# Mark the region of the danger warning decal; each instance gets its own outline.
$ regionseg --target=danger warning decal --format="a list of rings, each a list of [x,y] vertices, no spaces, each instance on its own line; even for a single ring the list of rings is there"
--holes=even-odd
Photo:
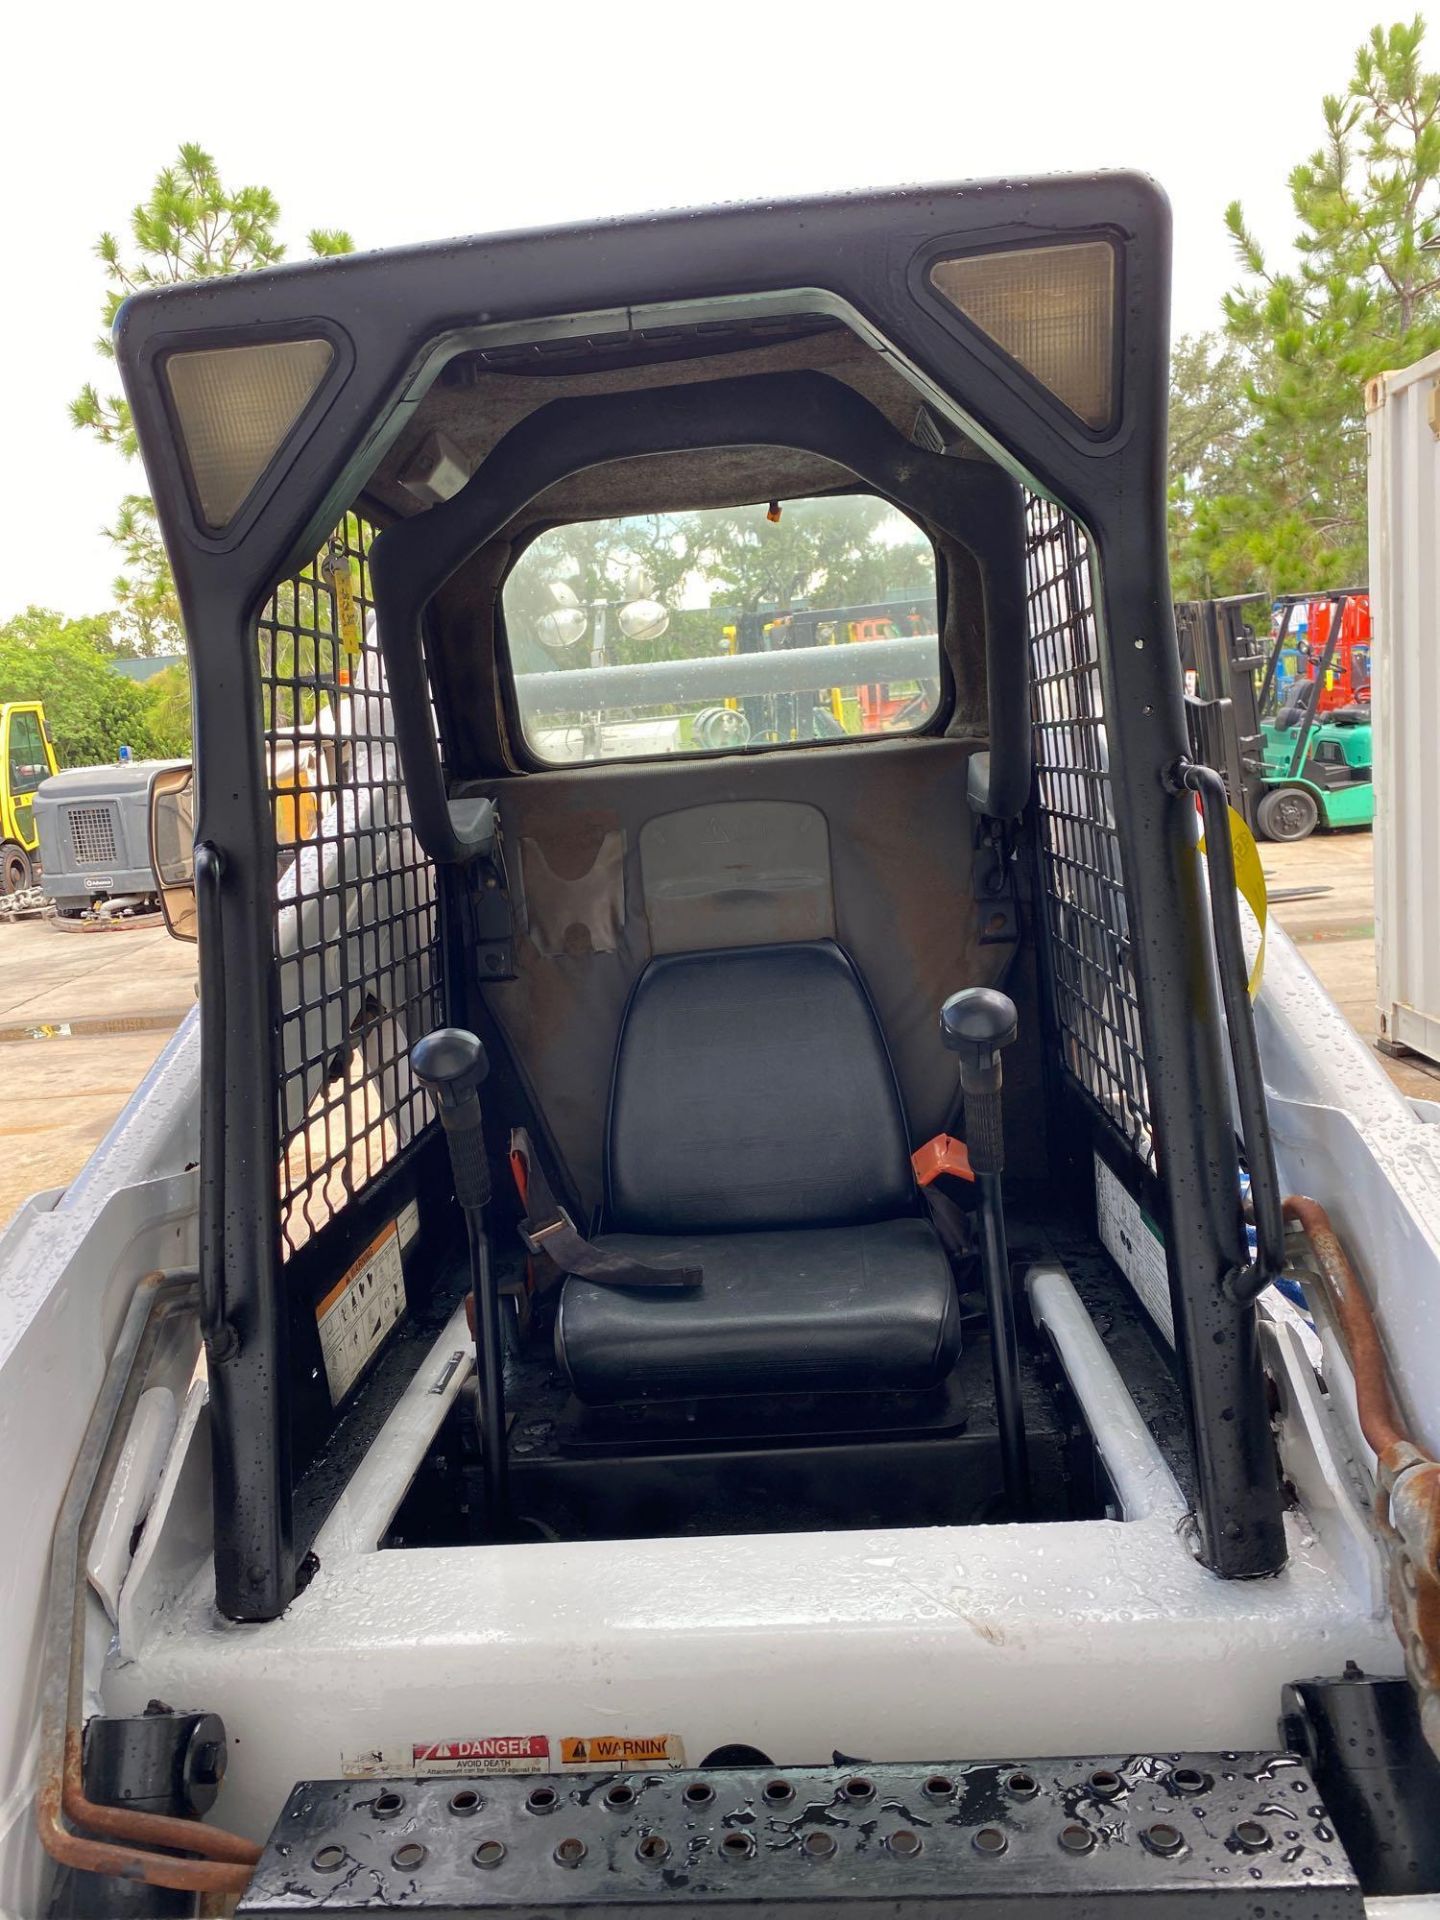
[[[341,1754],[341,1775],[350,1779],[549,1772],[554,1765],[551,1739],[544,1734],[500,1736],[483,1736],[346,1751]],[[560,1769],[569,1771],[669,1769],[685,1767],[684,1747],[679,1735],[636,1736],[634,1735],[564,1736],[558,1743]]]
[[[345,1778],[423,1777],[449,1775],[545,1772],[550,1768],[550,1742],[546,1735],[487,1736],[342,1753],[341,1770]]]
[[[674,1734],[651,1736],[566,1736],[560,1740],[560,1765],[562,1770],[677,1768],[685,1766],[684,1748],[680,1737]]]

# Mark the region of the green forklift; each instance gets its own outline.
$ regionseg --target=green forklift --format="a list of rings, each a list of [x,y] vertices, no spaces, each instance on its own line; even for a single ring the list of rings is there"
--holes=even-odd
[[[1278,624],[1266,646],[1246,614],[1268,597],[1256,594],[1176,606],[1176,618],[1188,688],[1197,705],[1191,724],[1207,730],[1202,757],[1223,773],[1233,804],[1260,839],[1298,842],[1322,825],[1327,829],[1371,826],[1374,816],[1369,678],[1371,631],[1368,593],[1359,589],[1339,589],[1321,594],[1278,597]],[[1296,616],[1303,609],[1308,617],[1303,634]]]
[[[1279,604],[1279,620],[1257,699],[1263,741],[1262,792],[1256,807],[1255,826],[1261,837],[1278,841],[1300,841],[1322,824],[1327,828],[1370,827],[1374,819],[1370,685],[1371,628],[1369,595],[1364,590],[1341,589],[1319,596],[1285,596]],[[1298,607],[1309,608],[1309,631],[1303,640],[1291,639],[1290,628]],[[1295,658],[1296,672],[1282,684],[1278,671],[1288,650]]]

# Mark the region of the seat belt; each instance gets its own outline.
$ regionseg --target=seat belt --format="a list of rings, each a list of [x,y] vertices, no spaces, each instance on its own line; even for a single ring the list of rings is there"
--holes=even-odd
[[[653,1291],[693,1290],[701,1286],[704,1272],[698,1267],[663,1268],[646,1264],[626,1255],[601,1249],[580,1235],[568,1213],[556,1200],[524,1127],[512,1130],[510,1145],[510,1165],[527,1216],[519,1223],[519,1234],[530,1253],[549,1263],[555,1274],[551,1286],[568,1274],[605,1286]]]
[[[968,1214],[936,1185],[942,1174],[973,1183],[974,1176],[965,1144],[945,1132],[937,1135],[912,1154],[912,1167],[933,1227],[947,1254],[954,1262],[967,1258],[973,1251]]]

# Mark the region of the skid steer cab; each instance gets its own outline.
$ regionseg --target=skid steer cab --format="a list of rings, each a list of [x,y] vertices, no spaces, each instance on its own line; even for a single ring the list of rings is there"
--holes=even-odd
[[[1431,1333],[1440,1173],[1427,1139],[1274,929],[1257,964],[1253,875],[1243,925],[1223,780],[1192,750],[1165,565],[1163,470],[1169,217],[1151,183],[1119,175],[894,192],[485,239],[210,281],[126,304],[116,345],[194,649],[196,761],[155,782],[151,852],[171,928],[199,938],[200,1005],[76,1189],[4,1244],[35,1318],[0,1383],[15,1433],[44,1396],[46,1459],[0,1498],[21,1552],[14,1619],[44,1618],[11,1660],[11,1803],[36,1809],[0,1843],[0,1887],[151,1912],[682,1915],[1340,1914],[1436,1883],[1433,1508],[1440,1352]]]

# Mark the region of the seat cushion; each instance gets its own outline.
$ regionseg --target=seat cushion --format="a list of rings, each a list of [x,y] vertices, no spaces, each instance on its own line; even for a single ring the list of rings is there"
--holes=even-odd
[[[921,1390],[936,1385],[952,1367],[960,1348],[959,1309],[948,1261],[927,1220],[900,1218],[849,1227],[684,1236],[608,1234],[596,1244],[655,1265],[702,1266],[705,1280],[694,1293],[640,1294],[568,1278],[563,1285],[556,1322],[556,1350],[578,1397],[589,1404],[784,1393]]]
[[[611,1096],[606,1221],[615,1230],[649,1235],[832,1225],[887,1219],[916,1209],[905,1122],[891,1062],[863,984],[845,954],[830,940],[664,957],[649,964],[631,999],[618,1049]]]

